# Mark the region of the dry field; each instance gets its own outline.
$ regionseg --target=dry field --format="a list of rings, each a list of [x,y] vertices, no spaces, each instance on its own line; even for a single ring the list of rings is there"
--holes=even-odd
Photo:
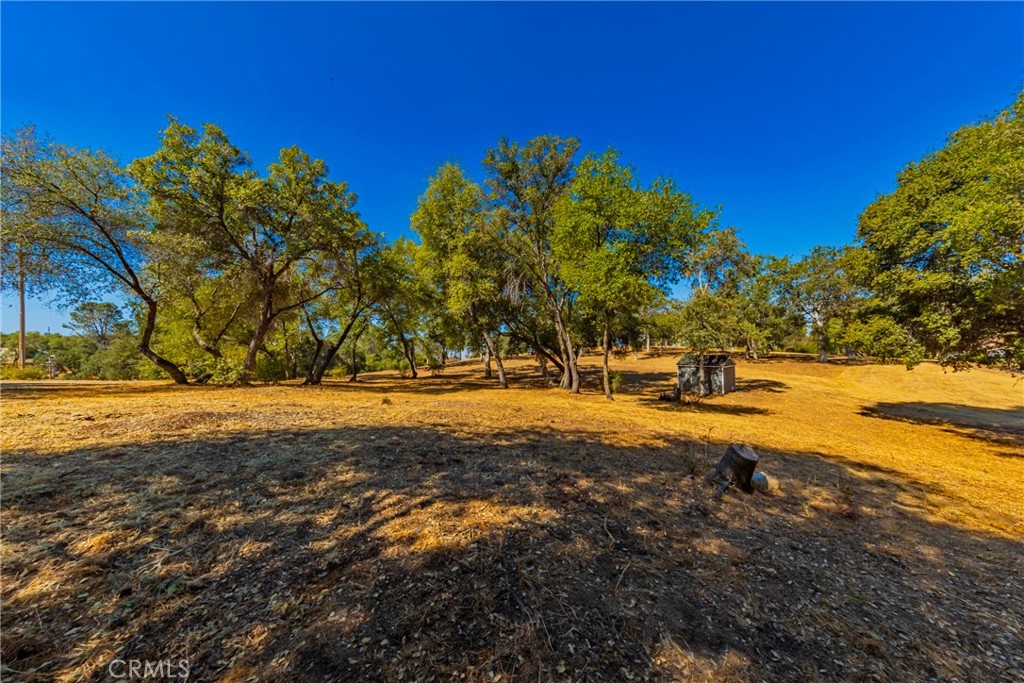
[[[578,397],[542,387],[532,362],[514,360],[508,392],[482,380],[479,364],[460,364],[439,377],[405,381],[387,373],[323,386],[175,387],[162,383],[5,383],[2,389],[2,680],[109,680],[110,660],[189,660],[190,681],[1021,681],[1024,667],[1024,382],[1005,373],[816,363],[793,359],[738,363],[739,391],[692,407],[658,402],[655,396],[671,387],[672,356],[617,360],[625,379],[618,401],[609,404],[597,391],[596,357],[588,357],[587,393]],[[770,493],[710,499],[699,478],[730,441],[753,445],[773,483]]]

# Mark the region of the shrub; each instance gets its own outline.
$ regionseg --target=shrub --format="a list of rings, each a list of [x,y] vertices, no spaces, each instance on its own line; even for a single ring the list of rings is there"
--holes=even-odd
[[[48,373],[44,368],[31,366],[23,369],[15,367],[3,367],[0,371],[0,379],[7,380],[39,380],[48,378]]]
[[[613,393],[619,393],[624,377],[622,372],[618,371],[609,371],[609,378],[611,386]]]

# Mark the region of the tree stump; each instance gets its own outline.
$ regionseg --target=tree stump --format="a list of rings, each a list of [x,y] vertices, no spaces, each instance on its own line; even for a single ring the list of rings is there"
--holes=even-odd
[[[732,444],[726,450],[722,457],[716,465],[706,476],[705,483],[709,485],[717,484],[718,488],[714,497],[719,499],[728,488],[730,484],[734,483],[742,490],[747,493],[753,493],[754,489],[750,482],[758,463],[758,456],[751,446]]]

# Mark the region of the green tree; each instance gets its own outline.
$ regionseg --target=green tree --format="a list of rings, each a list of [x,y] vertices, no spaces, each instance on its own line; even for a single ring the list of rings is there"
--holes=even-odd
[[[76,307],[69,315],[71,323],[64,325],[71,330],[94,341],[101,350],[109,345],[111,338],[123,322],[121,311],[115,304],[107,302],[84,302]]]
[[[860,216],[858,236],[864,247],[866,283],[872,292],[880,314],[888,317],[931,356],[959,368],[970,362],[1007,363],[1024,369],[1024,91],[1012,106],[992,119],[964,127],[950,135],[944,147],[907,166],[897,177],[897,189],[870,204]]]
[[[804,318],[785,303],[784,294],[786,261],[777,257],[753,254],[748,256],[737,272],[735,290],[731,295],[734,300],[738,327],[747,358],[757,359],[761,353],[781,348],[786,339],[797,333],[802,333]]]
[[[33,129],[25,128],[3,138],[4,172],[2,186],[4,207],[16,204],[24,208],[24,219],[19,221],[12,241],[46,254],[65,274],[60,283],[64,290],[78,296],[98,289],[117,289],[135,297],[144,307],[144,320],[140,328],[137,346],[140,352],[178,383],[187,383],[187,377],[178,365],[156,352],[151,344],[157,321],[159,281],[146,276],[144,267],[151,244],[152,222],[146,210],[145,199],[136,185],[112,157],[103,152],[79,149],[37,137]]]
[[[502,259],[496,243],[491,237],[483,191],[454,164],[446,164],[430,179],[428,187],[411,218],[411,224],[423,242],[420,251],[424,273],[433,283],[441,303],[448,312],[464,317],[483,340],[497,367],[499,385],[504,388],[508,386],[503,363],[493,335],[497,326],[496,305],[501,295]]]
[[[385,337],[398,344],[412,378],[419,378],[417,348],[430,298],[429,290],[417,271],[416,244],[401,236],[381,251],[381,295],[375,307],[381,330]]]
[[[522,144],[501,139],[497,147],[487,152],[483,163],[489,175],[486,182],[489,199],[495,211],[495,226],[512,274],[510,289],[523,297],[535,298],[547,311],[557,342],[562,374],[561,386],[576,394],[580,390],[580,379],[577,364],[577,350],[570,333],[570,307],[575,294],[561,276],[551,250],[551,234],[554,229],[556,204],[567,191],[574,171],[573,159],[579,147],[579,139],[541,136]]]
[[[698,357],[699,397],[709,393],[711,388],[705,385],[706,377],[704,362],[705,356],[712,351],[729,349],[736,337],[738,324],[734,300],[721,294],[697,288],[688,301],[677,304],[672,314],[676,335]]]
[[[325,273],[326,283],[335,283],[334,287],[321,299],[303,307],[305,319],[315,343],[315,350],[311,355],[303,384],[320,385],[324,375],[354,329],[359,329],[363,319],[370,315],[374,305],[380,303],[387,293],[388,273],[383,271],[387,264],[382,260],[380,235],[364,230],[357,238],[348,241],[343,250],[333,259],[331,268]]]
[[[59,260],[52,258],[44,245],[30,242],[31,226],[25,199],[20,193],[10,192],[9,188],[0,193],[0,222],[3,226],[0,236],[0,291],[16,293],[18,298],[19,328],[17,348],[17,360],[19,368],[23,370],[28,355],[26,345],[26,297],[56,291],[63,275]]]
[[[679,192],[671,181],[658,179],[647,191],[636,184],[631,167],[620,165],[618,152],[611,150],[600,156],[588,156],[580,164],[569,191],[558,204],[556,226],[551,236],[552,253],[568,288],[579,293],[578,304],[595,314],[602,339],[603,357],[603,385],[606,398],[613,400],[608,361],[612,338],[612,329],[616,319],[635,316],[664,293],[664,288],[678,279],[686,258],[711,220],[712,214],[699,209],[688,195]]]
[[[319,279],[331,256],[340,252],[360,231],[360,222],[353,208],[355,197],[343,182],[328,181],[326,163],[313,159],[296,147],[281,149],[278,161],[270,165],[264,177],[252,170],[248,155],[232,145],[221,129],[208,123],[201,133],[172,119],[163,135],[161,148],[152,156],[135,161],[131,168],[149,192],[158,232],[164,240],[188,246],[201,260],[192,267],[205,272],[247,271],[260,297],[239,380],[248,381],[256,366],[257,354],[265,348],[265,340],[279,316],[308,304],[337,286]]]
[[[816,343],[820,362],[826,362],[833,345],[832,327],[834,322],[849,311],[857,293],[848,272],[852,256],[849,248],[817,246],[798,262],[787,265],[785,261],[778,262],[780,273],[785,279],[782,287],[786,300],[807,320]]]

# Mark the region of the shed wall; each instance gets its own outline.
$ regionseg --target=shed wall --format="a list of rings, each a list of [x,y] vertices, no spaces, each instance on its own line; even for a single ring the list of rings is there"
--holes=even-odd
[[[720,395],[735,390],[735,367],[729,367],[713,366],[704,368],[705,376],[705,386],[710,394],[716,394]],[[698,380],[699,372],[699,366],[677,366],[677,383],[682,393],[698,393],[700,389],[700,384]]]

